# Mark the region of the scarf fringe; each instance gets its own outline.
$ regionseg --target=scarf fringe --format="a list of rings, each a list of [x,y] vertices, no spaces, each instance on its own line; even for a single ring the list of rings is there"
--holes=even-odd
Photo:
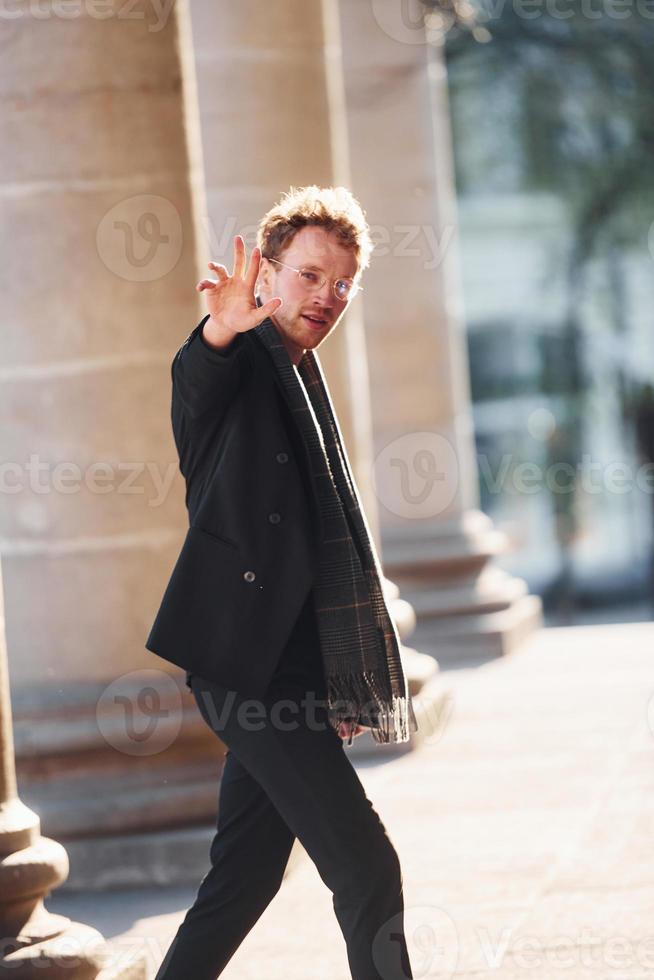
[[[340,723],[345,721],[363,725],[370,729],[373,739],[379,744],[408,742],[412,731],[418,730],[409,694],[405,697],[392,694],[390,703],[380,686],[376,672],[363,670],[355,673],[332,675],[327,678],[327,700],[330,724],[337,730]],[[348,745],[352,745],[353,731],[349,735]]]

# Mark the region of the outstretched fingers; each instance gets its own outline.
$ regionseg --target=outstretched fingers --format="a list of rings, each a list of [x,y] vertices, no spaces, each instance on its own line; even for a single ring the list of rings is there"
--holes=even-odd
[[[228,271],[226,267],[222,264],[211,261],[208,263],[208,267],[212,269],[216,272],[220,279],[225,279],[229,277]]]
[[[255,246],[252,251],[250,258],[249,266],[245,278],[245,282],[250,290],[254,291],[259,271],[261,255],[261,251],[259,247]]]
[[[208,267],[216,272],[219,278],[217,279],[202,278],[196,285],[196,291],[202,291],[205,289],[211,289],[226,281],[229,277],[227,270],[223,265],[212,262],[208,262]]]
[[[259,308],[259,312],[265,316],[263,317],[269,316],[282,306],[283,301],[281,297],[274,297],[265,303]]]
[[[240,235],[236,235],[234,239],[234,267],[233,274],[235,278],[243,278],[245,270],[245,265],[246,261],[245,254],[245,245],[243,237]]]

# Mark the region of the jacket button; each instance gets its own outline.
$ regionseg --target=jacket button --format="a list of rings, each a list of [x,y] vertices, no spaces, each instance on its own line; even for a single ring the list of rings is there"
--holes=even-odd
[[[288,460],[288,454],[285,452],[281,452],[276,455],[276,460],[280,463],[286,463]]]
[[[274,512],[268,515],[268,517],[270,523],[275,524],[279,523],[281,519],[280,513]]]
[[[254,571],[249,570],[244,573],[243,578],[248,582],[252,582],[255,580],[256,576]]]

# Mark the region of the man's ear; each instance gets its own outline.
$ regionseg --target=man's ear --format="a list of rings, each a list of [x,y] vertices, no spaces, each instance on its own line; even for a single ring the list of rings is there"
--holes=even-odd
[[[256,291],[259,291],[263,288],[268,290],[270,286],[270,264],[266,259],[262,258],[260,262],[256,286]]]

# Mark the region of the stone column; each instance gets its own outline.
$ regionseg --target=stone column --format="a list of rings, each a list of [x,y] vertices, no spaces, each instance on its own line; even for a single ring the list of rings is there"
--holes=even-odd
[[[188,523],[170,422],[170,362],[198,315],[195,247],[176,18],[179,4],[162,12],[150,3],[82,5],[80,16],[66,16],[62,4],[14,4],[4,23],[0,115],[3,162],[0,185],[3,207],[1,412],[3,420],[0,526],[14,701],[16,757],[23,798],[40,813],[45,831],[62,840],[171,825],[181,810],[175,787],[195,818],[213,814],[216,778],[179,785],[172,772],[184,766],[183,739],[206,728],[193,712],[185,718],[178,670],[148,653],[143,645]]]
[[[526,585],[492,565],[489,560],[506,546],[505,539],[479,509],[476,465],[457,239],[457,224],[446,75],[441,51],[437,46],[430,64],[420,1],[398,4],[392,0],[340,0],[351,163],[354,186],[364,187],[369,221],[374,229],[377,244],[362,296],[370,370],[374,437],[373,479],[378,500],[386,569],[413,605],[419,617],[418,639],[447,658],[483,657],[509,651],[542,620],[540,599],[527,595]]]
[[[27,980],[31,977],[61,977],[63,973],[72,980],[120,980],[146,980],[146,962],[141,952],[133,955],[129,964],[111,966],[111,953],[101,934],[95,929],[48,911],[44,906],[44,899],[68,876],[68,858],[65,850],[57,841],[41,835],[38,815],[23,804],[18,795],[13,746],[11,707],[5,629],[3,589],[0,567],[0,974]]]

